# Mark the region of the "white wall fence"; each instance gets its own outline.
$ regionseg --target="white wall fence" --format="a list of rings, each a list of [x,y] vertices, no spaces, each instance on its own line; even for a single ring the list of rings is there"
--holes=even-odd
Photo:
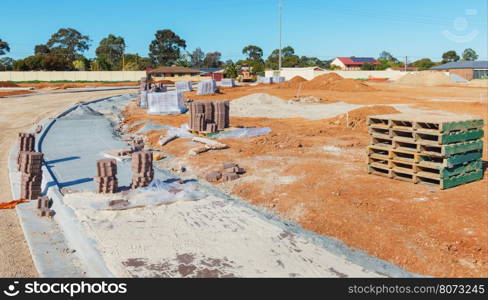
[[[316,71],[310,68],[283,68],[281,72],[281,76],[285,77],[286,81],[296,76],[300,76],[308,80],[311,80],[317,76],[333,72],[345,78],[358,79],[366,79],[370,77],[379,78],[388,78],[391,80],[397,80],[407,74],[408,72],[397,71],[393,70],[379,71]],[[273,77],[276,71],[266,71],[266,77]]]
[[[3,72],[0,72],[0,81],[139,81],[141,78],[146,76],[146,71],[29,71],[25,72],[21,71],[11,71]]]

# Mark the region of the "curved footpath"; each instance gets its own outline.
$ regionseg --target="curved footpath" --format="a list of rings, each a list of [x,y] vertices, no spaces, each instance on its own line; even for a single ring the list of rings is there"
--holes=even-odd
[[[222,193],[210,185],[195,179],[178,186],[183,192],[185,200],[118,211],[109,211],[99,208],[108,200],[104,197],[90,192],[94,190],[92,179],[96,160],[101,159],[103,151],[110,150],[124,145],[113,133],[112,124],[105,114],[120,110],[122,105],[128,103],[130,97],[118,97],[94,103],[79,105],[62,114],[44,130],[38,146],[45,155],[47,179],[43,184],[48,187],[48,195],[54,199],[55,222],[30,222],[30,213],[34,208],[24,204],[18,208],[35,263],[42,276],[137,277],[184,277],[188,276],[219,277],[235,276],[240,277],[408,277],[412,275],[391,264],[350,248],[337,240],[305,231],[295,224],[285,222],[257,208]],[[129,185],[130,177],[130,163],[119,163],[119,181],[121,186]],[[174,182],[174,175],[164,170],[156,170],[156,178],[162,182]],[[154,194],[136,191],[135,199],[149,203],[155,199]],[[165,194],[169,195],[167,190],[158,191],[158,198]],[[64,196],[59,192],[60,188],[70,189]],[[176,189],[169,184],[167,189]],[[46,232],[53,233],[46,237]]]
[[[81,92],[73,94],[68,97],[64,94],[51,94],[39,95],[35,94],[20,98],[0,98],[0,194],[2,202],[8,202],[12,200],[11,188],[9,183],[8,164],[8,157],[13,145],[17,142],[17,136],[18,132],[26,131],[30,129],[41,120],[61,112],[78,102],[83,101],[88,101],[131,92],[129,91],[110,90],[108,91],[99,91]],[[34,265],[21,228],[15,210],[0,210],[0,249],[0,277],[35,277],[39,275]]]

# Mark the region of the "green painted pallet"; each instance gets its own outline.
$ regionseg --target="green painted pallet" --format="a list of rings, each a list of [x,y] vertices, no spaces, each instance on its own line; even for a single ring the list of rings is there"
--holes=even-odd
[[[482,159],[482,151],[472,151],[466,153],[455,155],[445,158],[434,157],[427,154],[421,154],[423,153],[418,154],[418,164],[422,166],[430,167],[434,168],[439,167],[444,167],[451,168],[457,165],[465,164],[465,163]]]
[[[483,170],[480,169],[466,174],[457,176],[442,180],[441,183],[441,189],[447,189],[451,188],[465,184],[481,180],[483,179]]]
[[[481,139],[484,135],[484,131],[480,129],[476,130],[469,130],[471,131],[453,133],[443,134],[441,137],[441,144],[448,144],[467,141],[472,140],[476,140]]]
[[[420,144],[420,152],[426,154],[430,154],[434,156],[440,156],[447,157],[468,152],[475,151],[482,151],[484,143],[480,140],[475,141],[464,142],[447,145],[428,145]]]
[[[442,123],[440,127],[442,127],[440,129],[442,132],[459,131],[457,130],[464,131],[472,129],[481,128],[484,126],[484,122],[481,118],[477,120],[469,120],[458,122],[452,122]]]
[[[440,178],[443,179],[451,178],[452,177],[462,175],[478,170],[482,169],[483,163],[481,160],[474,160],[476,161],[472,161],[465,164],[454,166],[450,168],[442,168],[440,171]]]

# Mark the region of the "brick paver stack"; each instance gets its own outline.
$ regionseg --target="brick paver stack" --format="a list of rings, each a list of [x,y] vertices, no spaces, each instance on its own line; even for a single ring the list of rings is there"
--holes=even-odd
[[[484,134],[483,127],[484,123],[482,119],[467,119],[462,117],[433,115],[394,114],[390,115],[372,116],[368,118],[368,126],[371,137],[371,143],[368,147],[368,173],[395,179],[420,184],[432,184],[438,186],[442,189],[446,189],[483,179],[483,164],[481,159],[483,154],[483,145],[482,138]]]
[[[21,184],[20,197],[23,199],[33,200],[38,198],[41,194],[42,173],[42,169],[43,154],[38,152],[28,151],[22,151],[19,155],[19,170],[21,174]]]
[[[19,133],[19,152],[17,158],[17,167],[20,172],[20,154],[23,152],[34,152],[35,150],[35,135],[30,133]]]
[[[116,176],[117,174],[117,167],[116,160],[112,159],[104,159],[97,161],[97,176],[93,178],[96,184],[97,193],[117,193],[118,189],[118,180]]]
[[[221,131],[230,126],[230,116],[229,101],[197,101],[190,103],[189,110],[189,126],[191,130],[199,132],[212,133],[216,132]]]
[[[149,185],[153,181],[154,177],[153,161],[152,152],[140,151],[132,154],[132,174],[133,172],[132,181],[132,188],[135,189],[145,187]]]

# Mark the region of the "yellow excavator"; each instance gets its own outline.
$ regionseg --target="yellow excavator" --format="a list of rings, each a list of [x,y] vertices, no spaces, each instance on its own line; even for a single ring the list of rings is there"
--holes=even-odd
[[[253,69],[251,66],[247,65],[242,65],[240,68],[240,74],[238,77],[238,81],[241,82],[252,82],[256,81],[257,77],[254,73],[253,75]]]

